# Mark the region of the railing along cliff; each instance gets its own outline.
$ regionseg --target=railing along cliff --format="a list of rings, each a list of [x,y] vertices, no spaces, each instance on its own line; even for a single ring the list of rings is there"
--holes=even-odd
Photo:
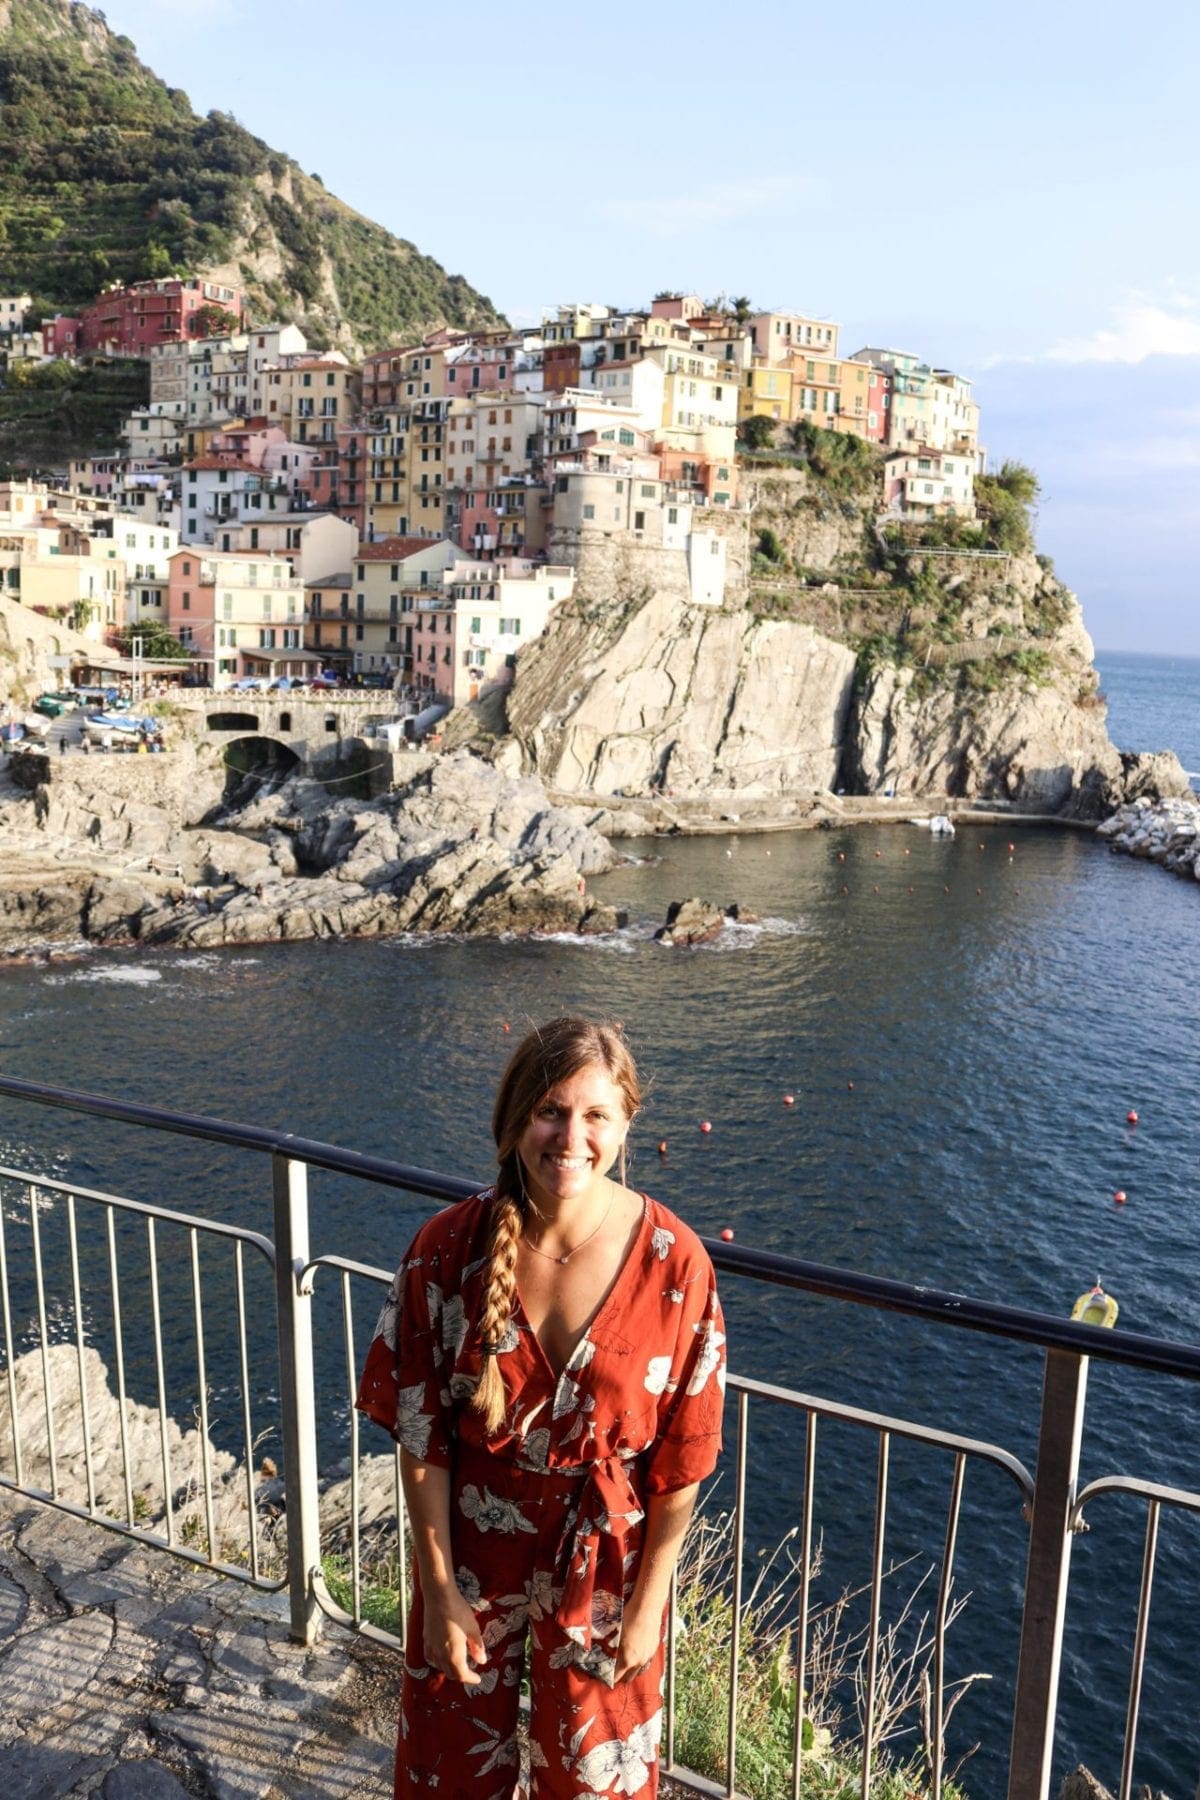
[[[473,1183],[289,1134],[0,1076],[1,1097],[271,1157],[273,1236],[17,1169],[0,1168],[0,1309],[5,1370],[0,1375],[0,1485],[261,1588],[288,1589],[292,1637],[311,1643],[322,1615],[399,1649],[401,1638],[364,1618],[363,1535],[388,1547],[406,1600],[406,1549],[397,1453],[380,1490],[377,1459],[363,1460],[352,1400],[361,1349],[352,1296],[363,1288],[374,1305],[392,1272],[337,1255],[310,1255],[307,1171],[318,1169],[449,1203],[473,1191]],[[736,1375],[729,1380],[733,1403],[732,1619],[727,1672],[723,1768],[718,1779],[684,1767],[678,1752],[678,1647],[672,1630],[666,1682],[664,1770],[693,1794],[738,1794],[743,1563],[751,1416],[795,1419],[797,1584],[789,1641],[793,1699],[791,1795],[799,1796],[805,1759],[804,1702],[818,1652],[810,1577],[821,1528],[815,1499],[819,1433],[827,1422],[873,1439],[874,1489],[865,1580],[870,1621],[859,1683],[862,1755],[858,1789],[866,1800],[887,1739],[884,1602],[894,1447],[900,1443],[950,1460],[923,1729],[929,1793],[940,1797],[946,1781],[945,1727],[957,1685],[946,1674],[946,1637],[967,1468],[988,1466],[1030,1524],[1007,1782],[1008,1800],[1044,1800],[1049,1788],[1072,1539],[1083,1526],[1083,1507],[1118,1492],[1144,1503],[1146,1523],[1126,1708],[1120,1800],[1131,1796],[1161,1512],[1200,1513],[1200,1494],[1116,1473],[1079,1485],[1088,1359],[1200,1381],[1200,1348],[1095,1327],[728,1243],[707,1243],[723,1277],[761,1283],[1039,1348],[1044,1354],[1040,1431],[1034,1472],[1000,1445]],[[319,1278],[335,1280],[344,1360],[348,1481],[323,1487],[319,1474],[313,1301]],[[252,1470],[263,1419],[275,1403],[282,1447],[286,1572],[268,1569],[266,1507]],[[235,1426],[230,1429],[245,1465],[213,1446],[208,1351],[216,1325],[235,1346]],[[116,1419],[97,1417],[108,1383],[97,1379],[94,1338],[105,1337],[117,1383]],[[264,1314],[273,1326],[275,1365],[251,1378],[251,1339]],[[323,1559],[334,1542],[347,1546],[346,1607],[332,1597]],[[130,1343],[157,1404],[151,1413],[128,1394]],[[180,1433],[181,1385],[196,1429]],[[173,1283],[173,1307],[164,1306],[164,1279]]]

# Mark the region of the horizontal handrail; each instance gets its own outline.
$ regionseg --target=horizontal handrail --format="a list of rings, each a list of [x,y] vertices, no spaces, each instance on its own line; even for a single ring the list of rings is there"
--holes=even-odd
[[[1045,1349],[1053,1349],[1200,1381],[1200,1346],[1073,1322],[1030,1309],[1016,1308],[926,1286],[841,1269],[769,1251],[703,1239],[716,1269],[780,1286],[1010,1339]],[[269,1127],[249,1126],[0,1075],[0,1095],[262,1153],[279,1154],[316,1167],[451,1202],[478,1192],[481,1183],[361,1153]]]

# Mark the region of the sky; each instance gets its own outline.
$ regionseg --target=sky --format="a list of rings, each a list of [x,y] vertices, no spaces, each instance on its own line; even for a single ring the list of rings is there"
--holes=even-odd
[[[683,11],[570,8],[534,14],[463,0],[451,10],[388,0],[107,0],[105,16],[167,83],[184,88],[198,111],[220,108],[321,178],[330,190],[485,291],[514,324],[530,324],[561,301],[594,300],[634,308],[665,287],[827,316],[840,324],[843,354],[867,344],[900,347],[974,378],[990,465],[1015,457],[1040,476],[1039,543],[1080,598],[1098,648],[1200,654],[1200,240],[1196,223],[1200,178],[1200,9],[1181,0],[1050,0],[985,7],[968,0],[872,1],[816,8],[801,0],[695,1]]]

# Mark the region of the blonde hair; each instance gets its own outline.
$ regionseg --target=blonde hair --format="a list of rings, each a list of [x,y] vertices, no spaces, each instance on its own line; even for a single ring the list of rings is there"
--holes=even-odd
[[[627,1120],[632,1120],[641,1105],[641,1087],[634,1061],[617,1025],[564,1015],[531,1030],[514,1051],[497,1090],[491,1121],[499,1168],[492,1203],[487,1255],[489,1260],[478,1327],[483,1355],[480,1379],[473,1401],[490,1433],[503,1423],[505,1408],[504,1387],[496,1354],[508,1334],[516,1285],[517,1254],[527,1205],[517,1145],[538,1106],[552,1088],[587,1067],[601,1067],[620,1089]]]

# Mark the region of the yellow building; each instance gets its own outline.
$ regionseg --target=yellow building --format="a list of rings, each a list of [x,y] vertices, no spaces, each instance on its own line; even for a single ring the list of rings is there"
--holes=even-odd
[[[835,429],[842,386],[841,365],[839,359],[793,353],[788,360],[792,381],[790,418],[793,423],[804,420],[824,429]]]
[[[267,423],[282,427],[290,442],[336,444],[338,430],[353,423],[360,405],[362,387],[360,370],[332,360],[307,359],[290,366],[264,370],[264,393]]]
[[[445,454],[449,414],[454,402],[440,398],[407,402],[375,412],[366,436],[367,466],[365,484],[364,530],[368,541],[394,535],[440,537],[445,529]]]
[[[792,373],[788,367],[757,363],[744,372],[739,393],[738,415],[739,421],[759,415],[781,422],[791,421],[792,415]]]

